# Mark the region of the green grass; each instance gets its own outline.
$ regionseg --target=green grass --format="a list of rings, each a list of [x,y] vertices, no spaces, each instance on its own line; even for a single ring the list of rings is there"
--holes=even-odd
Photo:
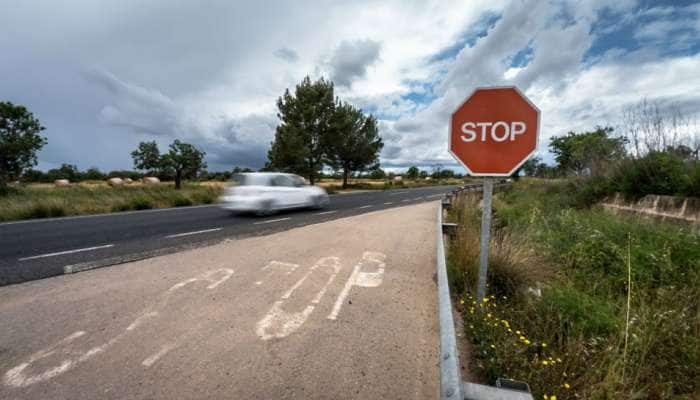
[[[583,185],[573,185],[569,182],[534,182],[525,180],[496,195],[494,202],[494,229],[489,268],[489,301],[480,307],[472,299],[478,262],[478,240],[480,216],[477,197],[465,197],[456,202],[448,218],[460,224],[457,240],[450,245],[448,256],[449,273],[454,292],[461,300],[467,334],[474,346],[475,362],[486,382],[502,376],[530,383],[536,399],[555,394],[557,399],[580,398],[608,399],[696,399],[699,393],[700,360],[700,238],[687,226],[629,216],[612,215],[596,207],[586,208],[591,191]],[[625,345],[628,262],[632,272],[632,290],[627,351]]]
[[[90,214],[159,208],[178,207],[200,204],[209,204],[214,203],[223,189],[223,185],[192,183],[184,184],[181,190],[176,190],[171,183],[162,183],[156,186],[133,185],[114,188],[101,184],[79,184],[68,187],[54,187],[50,185],[32,185],[14,188],[0,198],[0,221],[7,221],[27,219]]]

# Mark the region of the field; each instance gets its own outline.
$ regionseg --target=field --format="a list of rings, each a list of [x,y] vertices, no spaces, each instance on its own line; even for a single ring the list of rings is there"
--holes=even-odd
[[[404,188],[411,188],[444,185],[459,185],[465,183],[465,179],[449,178],[451,179],[429,179],[405,180],[395,183],[388,180],[376,179],[353,179],[349,180],[347,190],[382,190]],[[317,184],[326,189],[329,193],[333,193],[342,190],[342,180],[338,179],[323,179]]]
[[[26,219],[80,215],[160,208],[177,207],[215,203],[227,183],[217,181],[195,182],[184,183],[181,190],[175,190],[173,182],[163,182],[157,185],[145,185],[137,183],[112,188],[102,181],[90,181],[73,184],[69,187],[56,187],[52,184],[29,184],[11,188],[6,195],[0,196],[0,222]],[[357,179],[352,181],[346,190],[379,190],[439,185],[462,184],[463,180],[456,179],[407,181],[396,183],[388,183],[383,180]],[[324,180],[318,183],[330,193],[341,191],[342,180]]]
[[[465,335],[472,341],[472,367],[489,384],[500,376],[529,382],[536,399],[697,399],[699,394],[700,362],[700,239],[690,227],[629,216],[611,215],[596,207],[586,207],[588,192],[583,184],[562,181],[550,182],[520,181],[494,198],[494,229],[490,252],[488,300],[478,305],[473,297],[478,267],[478,246],[480,223],[479,198],[473,195],[460,197],[448,217],[459,224],[458,237],[449,245],[448,268],[453,290],[465,321]]]
[[[222,191],[225,183],[217,182],[185,183],[181,190],[175,190],[173,183],[166,182],[151,186],[136,183],[120,187],[111,187],[103,182],[85,182],[65,187],[55,187],[51,184],[34,184],[10,189],[8,194],[0,197],[0,221],[101,213],[158,208],[175,207],[214,203]]]

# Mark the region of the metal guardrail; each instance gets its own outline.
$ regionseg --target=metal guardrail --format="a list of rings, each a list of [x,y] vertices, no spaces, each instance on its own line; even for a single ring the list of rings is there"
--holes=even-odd
[[[462,381],[459,365],[459,356],[456,342],[455,327],[445,259],[444,234],[455,235],[457,226],[453,224],[443,224],[443,210],[451,208],[451,196],[467,191],[481,191],[482,184],[464,185],[443,198],[437,214],[437,270],[438,292],[438,306],[440,329],[440,400],[533,400],[526,383],[506,380],[499,380],[496,387]],[[504,186],[508,183],[500,183],[493,186]]]

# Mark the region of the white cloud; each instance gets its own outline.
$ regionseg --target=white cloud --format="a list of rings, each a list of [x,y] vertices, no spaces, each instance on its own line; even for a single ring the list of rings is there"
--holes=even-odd
[[[698,40],[698,5],[683,8],[684,18],[673,19],[674,7],[658,7],[640,10],[635,1],[604,1],[474,0],[405,0],[341,2],[322,0],[310,7],[282,1],[276,3],[215,1],[202,5],[159,0],[145,5],[134,0],[82,1],[60,6],[48,0],[42,5],[18,2],[0,15],[4,33],[0,38],[0,53],[6,56],[0,64],[0,93],[8,99],[28,105],[48,127],[49,147],[39,155],[45,164],[63,161],[77,163],[105,160],[105,169],[130,167],[129,147],[148,137],[166,141],[178,136],[206,148],[211,168],[228,168],[237,164],[261,167],[277,122],[275,101],[287,87],[291,89],[306,75],[334,77],[338,96],[380,116],[385,145],[381,160],[387,165],[453,163],[446,150],[447,125],[450,113],[476,85],[517,84],[542,110],[543,153],[549,136],[608,123],[615,124],[621,107],[642,97],[672,99],[697,105],[700,91],[698,55],[689,51]],[[583,61],[590,46],[604,33],[594,30],[602,9],[619,16],[621,25],[637,18],[656,18],[655,22],[638,26],[634,34],[648,44],[632,51],[614,48]],[[464,37],[485,26],[483,15],[500,17],[482,38]],[[514,56],[525,49],[532,50],[526,63],[512,65]],[[683,55],[659,57],[660,49],[685,49]],[[617,32],[615,24],[602,27],[609,34]],[[682,29],[683,35],[669,35]]]

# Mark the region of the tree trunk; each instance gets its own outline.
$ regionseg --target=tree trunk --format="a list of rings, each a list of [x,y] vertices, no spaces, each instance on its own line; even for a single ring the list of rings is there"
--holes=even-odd
[[[349,172],[347,168],[344,168],[343,171],[343,181],[342,188],[345,189],[347,188],[347,184]]]
[[[181,187],[181,177],[182,171],[180,170],[176,170],[175,183],[175,189],[180,189]]]

